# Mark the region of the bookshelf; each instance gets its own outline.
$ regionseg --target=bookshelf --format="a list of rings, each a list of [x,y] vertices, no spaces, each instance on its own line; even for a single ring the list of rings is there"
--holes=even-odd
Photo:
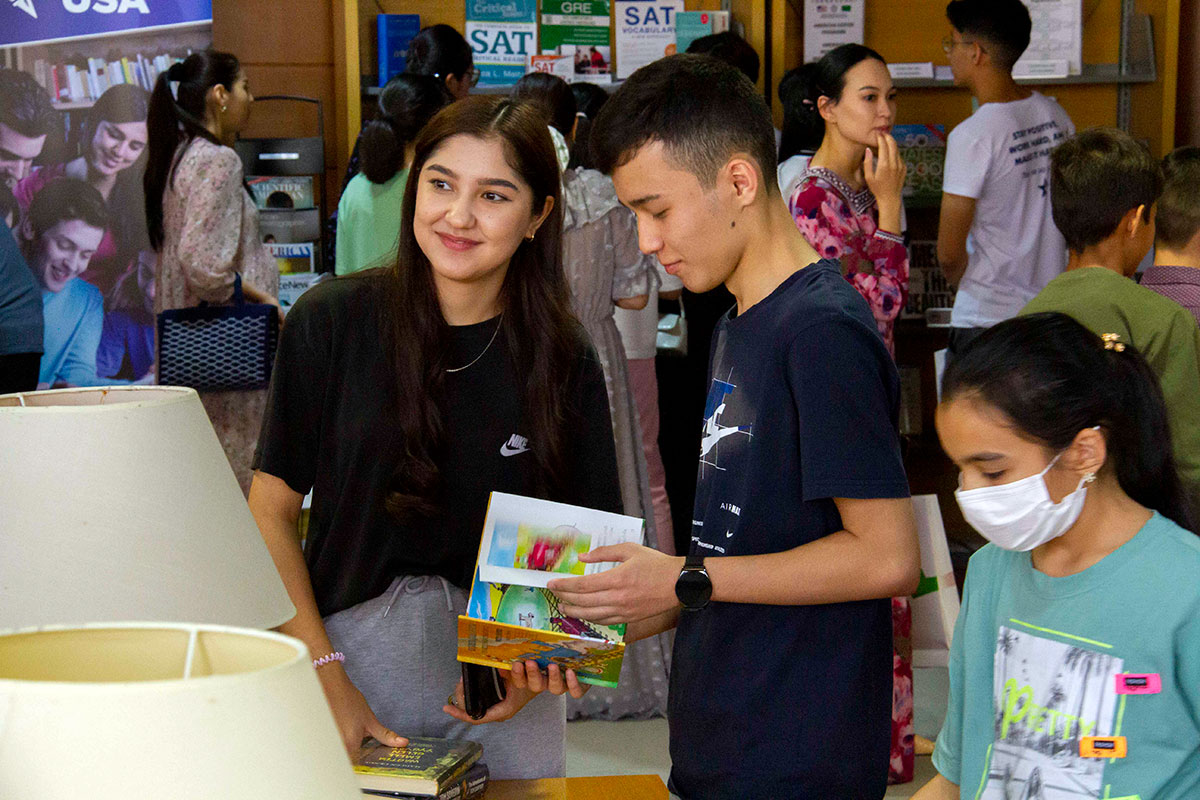
[[[211,23],[205,22],[151,30],[133,30],[59,42],[42,42],[5,48],[4,65],[33,74],[52,96],[53,89],[44,70],[39,73],[35,66],[41,61],[50,66],[72,66],[86,76],[89,59],[120,63],[123,58],[135,64],[139,54],[147,61],[153,61],[156,57],[165,56],[168,62],[183,58],[191,51],[204,49],[212,44]],[[94,101],[93,90],[103,91],[104,83],[89,87],[85,78],[81,77],[81,82],[74,96],[67,100],[54,99],[54,107],[65,112],[89,108]],[[155,73],[151,72],[142,86],[153,83],[148,79]]]

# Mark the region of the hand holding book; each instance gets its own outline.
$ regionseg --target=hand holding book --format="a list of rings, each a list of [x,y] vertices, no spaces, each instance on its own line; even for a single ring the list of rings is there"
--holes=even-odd
[[[669,556],[643,545],[627,543],[597,548],[578,557],[580,561],[588,564],[614,562],[618,565],[604,572],[577,577],[552,580],[547,587],[561,600],[560,609],[564,614],[604,625],[634,622],[653,617],[678,608],[674,587],[684,562],[684,558]]]
[[[444,705],[443,711],[461,721],[476,725],[503,721],[512,717],[534,697],[547,690],[556,696],[569,692],[575,698],[582,697],[590,687],[579,683],[574,670],[566,670],[565,676],[556,664],[551,664],[547,673],[543,673],[534,660],[512,662],[511,672],[501,672],[501,678],[505,681],[506,691],[504,699],[489,708],[484,717],[477,719],[470,717],[464,709],[464,688],[461,678],[450,697],[455,702]]]

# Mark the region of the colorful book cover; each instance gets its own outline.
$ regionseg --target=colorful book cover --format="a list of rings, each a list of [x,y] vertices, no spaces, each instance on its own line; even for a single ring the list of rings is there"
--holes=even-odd
[[[479,86],[511,86],[524,75],[531,56],[536,54],[537,26],[537,0],[467,0],[465,34],[472,50],[475,66],[480,72]]]
[[[939,203],[942,195],[943,173],[946,149],[946,134],[944,125],[909,124],[893,126],[892,133],[898,144],[899,152],[907,167],[907,175],[903,192],[903,197],[907,204],[914,207]]]
[[[275,258],[281,275],[312,273],[315,267],[315,242],[297,242],[295,243],[267,243],[267,247]]]
[[[420,16],[416,14],[377,14],[378,86],[383,86],[393,77],[405,71],[409,44],[420,30]]]
[[[611,10],[609,0],[543,0],[540,33],[541,39],[540,46],[542,53],[555,53],[570,57],[574,66],[573,75],[567,80],[606,83],[611,81],[611,43],[610,32]]]
[[[437,795],[466,773],[482,754],[482,746],[476,742],[432,738],[410,737],[408,747],[395,748],[384,745],[373,739],[363,746],[352,762],[362,789],[422,795]]]
[[[643,523],[641,519],[558,503],[496,492],[491,493],[481,541],[476,573],[465,616],[459,616],[458,660],[510,670],[512,660],[534,659],[545,669],[552,663],[575,670],[583,683],[616,687],[623,657],[625,625],[601,625],[567,616],[560,611],[558,598],[545,587],[551,578],[595,574],[611,568],[612,564],[584,564],[578,556],[600,546],[641,541]]]
[[[706,11],[686,12],[678,13],[676,20],[676,51],[680,53],[686,52],[691,43],[697,39],[713,33],[713,24],[711,12]]]
[[[676,15],[684,10],[683,0],[616,0],[616,55],[617,79],[625,79],[641,67],[676,51]]]

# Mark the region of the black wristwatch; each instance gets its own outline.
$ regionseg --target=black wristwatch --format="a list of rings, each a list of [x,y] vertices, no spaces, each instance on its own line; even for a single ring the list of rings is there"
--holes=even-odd
[[[705,608],[708,604],[712,594],[712,584],[708,573],[704,565],[704,555],[690,554],[685,558],[685,562],[675,586],[675,593],[685,611],[697,611]]]

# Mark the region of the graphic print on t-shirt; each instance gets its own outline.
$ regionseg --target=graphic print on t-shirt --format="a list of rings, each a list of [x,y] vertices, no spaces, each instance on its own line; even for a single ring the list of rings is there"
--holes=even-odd
[[[752,437],[752,424],[735,425],[723,425],[721,419],[727,409],[727,399],[738,388],[732,381],[732,368],[727,380],[713,379],[706,402],[700,455],[702,476],[706,467],[724,471],[720,463],[720,443],[729,436],[740,434]]]
[[[1099,800],[1106,760],[1080,757],[1080,738],[1112,735],[1116,704],[1115,676],[1123,670],[1123,659],[1103,651],[1034,635],[1016,620],[1011,620],[1016,627],[1000,626],[994,656],[994,701],[995,727],[992,757],[980,800]]]

